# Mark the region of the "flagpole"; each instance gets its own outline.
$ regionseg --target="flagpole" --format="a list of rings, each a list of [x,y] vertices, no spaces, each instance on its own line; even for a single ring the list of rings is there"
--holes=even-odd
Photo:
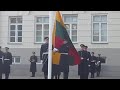
[[[49,11],[49,45],[48,58],[48,79],[51,79],[52,74],[51,76],[52,72],[52,35],[53,27],[54,23],[53,25],[54,21],[53,23],[54,19],[53,20],[54,16],[54,11]]]

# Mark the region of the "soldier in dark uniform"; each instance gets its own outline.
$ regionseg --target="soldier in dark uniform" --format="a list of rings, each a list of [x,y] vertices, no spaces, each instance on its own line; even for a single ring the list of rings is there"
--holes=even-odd
[[[84,49],[87,53],[87,58],[88,68],[86,72],[87,72],[86,76],[88,79],[90,68],[91,55],[89,51],[88,50],[88,46],[84,46]]]
[[[35,52],[31,52],[34,54],[30,57],[31,66],[30,64],[30,72],[32,72],[32,76],[30,77],[35,77],[35,72],[37,71],[36,68],[37,56],[35,56]]]
[[[98,56],[96,66],[97,77],[101,76],[100,75],[101,69],[101,54],[98,54]]]
[[[3,66],[3,71],[5,75],[5,79],[8,79],[9,78],[10,70],[10,65],[12,65],[12,55],[9,51],[8,53],[9,48],[7,47],[5,47],[6,51],[4,54],[3,63],[4,61]]]
[[[81,64],[78,65],[78,75],[80,75],[80,79],[88,79],[89,71],[89,67],[88,66],[89,64],[88,59],[90,59],[90,55],[89,54],[87,50],[86,52],[86,46],[82,44],[79,46],[81,46],[81,50],[79,51],[78,52],[81,58]]]
[[[45,40],[45,44],[41,45],[40,54],[40,60],[44,61],[43,62],[43,65],[42,70],[44,73],[44,78],[47,79],[48,77],[48,47],[49,39],[50,38],[46,37],[43,39]]]
[[[3,52],[1,50],[1,45],[0,48],[0,79],[2,79],[3,66]]]
[[[83,54],[84,48],[84,44],[81,44],[80,46],[81,48],[79,52],[78,50],[78,53],[81,58],[81,63],[84,61],[82,61],[83,59]],[[81,69],[82,65],[80,64],[78,66],[78,74],[80,77],[81,79],[83,77],[82,72],[82,67]]]
[[[98,58],[94,56],[94,52],[90,53],[92,54],[91,59],[90,66],[91,78],[94,78],[94,76],[96,68],[96,64],[95,64],[97,59]]]
[[[63,72],[63,79],[68,79],[69,73],[69,66],[68,59],[69,55],[68,57],[69,48],[69,44],[68,41],[64,39],[64,43],[59,49],[60,54],[61,53],[60,67],[61,72]]]

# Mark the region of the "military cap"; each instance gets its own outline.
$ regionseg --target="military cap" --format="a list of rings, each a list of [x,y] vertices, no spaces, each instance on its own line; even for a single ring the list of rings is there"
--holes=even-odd
[[[82,44],[79,46],[83,47],[86,45]]]

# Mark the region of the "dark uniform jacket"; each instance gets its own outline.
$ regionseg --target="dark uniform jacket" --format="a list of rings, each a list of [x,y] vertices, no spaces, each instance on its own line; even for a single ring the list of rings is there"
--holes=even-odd
[[[30,67],[30,72],[36,72],[37,71],[36,68],[37,56],[31,56],[30,59],[31,64]],[[34,61],[33,62],[33,60],[34,60]]]
[[[3,72],[6,73],[10,73],[10,66],[12,63],[12,54],[10,52],[6,52],[4,53],[3,66]],[[5,59],[9,59],[10,60],[5,60]]]
[[[69,61],[68,63],[69,56],[64,54],[61,54],[61,58],[60,63],[61,72],[69,72]],[[59,52],[62,53],[69,53],[69,44],[67,43],[68,44],[64,44],[59,48]]]
[[[40,55],[40,60],[43,60],[43,64],[42,71],[47,73],[48,71],[48,49],[49,45],[50,44],[46,43],[42,45],[41,44]],[[47,52],[46,53],[46,54],[43,53]],[[53,45],[52,48],[53,50]]]
[[[99,73],[101,70],[101,57],[97,57],[97,64],[99,61],[99,63],[96,67],[96,69]]]
[[[48,72],[48,54],[42,54],[46,52],[48,53],[48,43],[44,43],[46,44],[41,45],[40,54],[40,60],[43,60],[43,64],[42,71],[44,72]]]
[[[91,56],[90,67],[90,72],[94,73],[96,69],[96,63],[95,65],[97,58],[96,56]]]
[[[88,65],[90,64],[91,57],[90,52],[86,51],[78,51],[79,54],[81,58],[84,58],[82,59],[81,60],[81,64],[78,65],[78,75],[83,74],[88,74],[89,73],[89,69]]]

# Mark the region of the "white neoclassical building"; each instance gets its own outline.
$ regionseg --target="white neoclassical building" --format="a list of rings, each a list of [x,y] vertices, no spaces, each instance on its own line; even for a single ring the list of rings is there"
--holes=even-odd
[[[61,11],[62,16],[68,32],[72,41],[74,44],[77,50],[79,50],[80,49],[79,44],[84,44],[88,46],[90,51],[94,51],[96,55],[100,53],[102,56],[106,56],[107,57],[105,65],[112,66],[119,66],[120,64],[120,15],[120,11]],[[0,47],[1,45],[4,51],[4,47],[9,47],[11,52],[14,57],[13,58],[13,63],[16,64],[27,64],[29,59],[32,54],[32,51],[35,51],[37,56],[39,57],[40,53],[40,47],[41,45],[44,41],[44,37],[48,36],[49,32],[49,12],[47,11],[0,11]]]

